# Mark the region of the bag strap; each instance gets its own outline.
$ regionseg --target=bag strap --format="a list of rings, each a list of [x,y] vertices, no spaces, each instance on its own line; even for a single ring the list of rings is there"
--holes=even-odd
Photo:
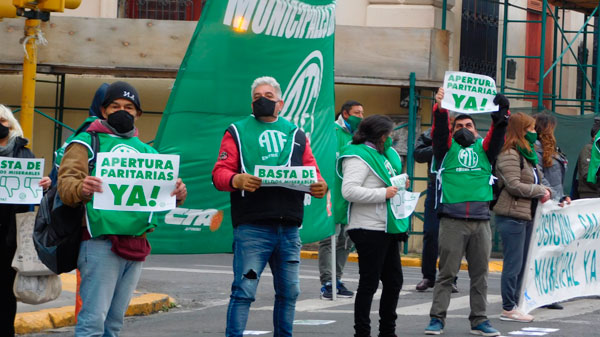
[[[91,145],[93,153],[93,157],[92,158],[89,162],[88,164],[89,168],[89,173],[91,174],[95,167],[96,162],[100,144],[99,143],[99,137],[96,131],[88,131],[88,132],[91,136]]]

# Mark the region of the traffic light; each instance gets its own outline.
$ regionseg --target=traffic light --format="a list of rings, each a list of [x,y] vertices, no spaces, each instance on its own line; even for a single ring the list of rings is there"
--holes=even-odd
[[[74,9],[78,8],[81,3],[81,0],[17,0],[12,0],[13,5],[18,8],[25,8],[47,12],[64,12],[64,9]],[[1,2],[6,0],[0,0]]]
[[[0,0],[0,20],[3,18],[15,18],[16,16],[16,8],[13,4],[13,0]]]

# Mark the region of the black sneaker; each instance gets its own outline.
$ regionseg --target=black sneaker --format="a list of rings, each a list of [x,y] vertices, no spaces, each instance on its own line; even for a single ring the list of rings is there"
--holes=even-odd
[[[337,296],[344,298],[352,298],[354,294],[354,292],[350,290],[345,287],[344,283],[338,280],[337,283]]]
[[[332,298],[332,286],[331,282],[327,282],[321,286],[320,298],[323,299],[331,300]]]

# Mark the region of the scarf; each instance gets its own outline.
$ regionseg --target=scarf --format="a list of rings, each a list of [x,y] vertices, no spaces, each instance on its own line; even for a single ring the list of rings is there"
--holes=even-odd
[[[8,142],[6,146],[0,146],[0,156],[9,157],[11,157],[12,156],[15,144],[16,137],[11,137]]]

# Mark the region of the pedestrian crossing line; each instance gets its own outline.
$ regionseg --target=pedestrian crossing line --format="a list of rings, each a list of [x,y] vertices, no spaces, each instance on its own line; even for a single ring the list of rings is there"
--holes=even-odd
[[[564,310],[554,310],[539,308],[529,313],[535,317],[534,321],[555,321],[559,319],[582,315],[594,312],[600,310],[600,300],[587,298],[568,302],[563,302],[560,304],[564,306]]]

